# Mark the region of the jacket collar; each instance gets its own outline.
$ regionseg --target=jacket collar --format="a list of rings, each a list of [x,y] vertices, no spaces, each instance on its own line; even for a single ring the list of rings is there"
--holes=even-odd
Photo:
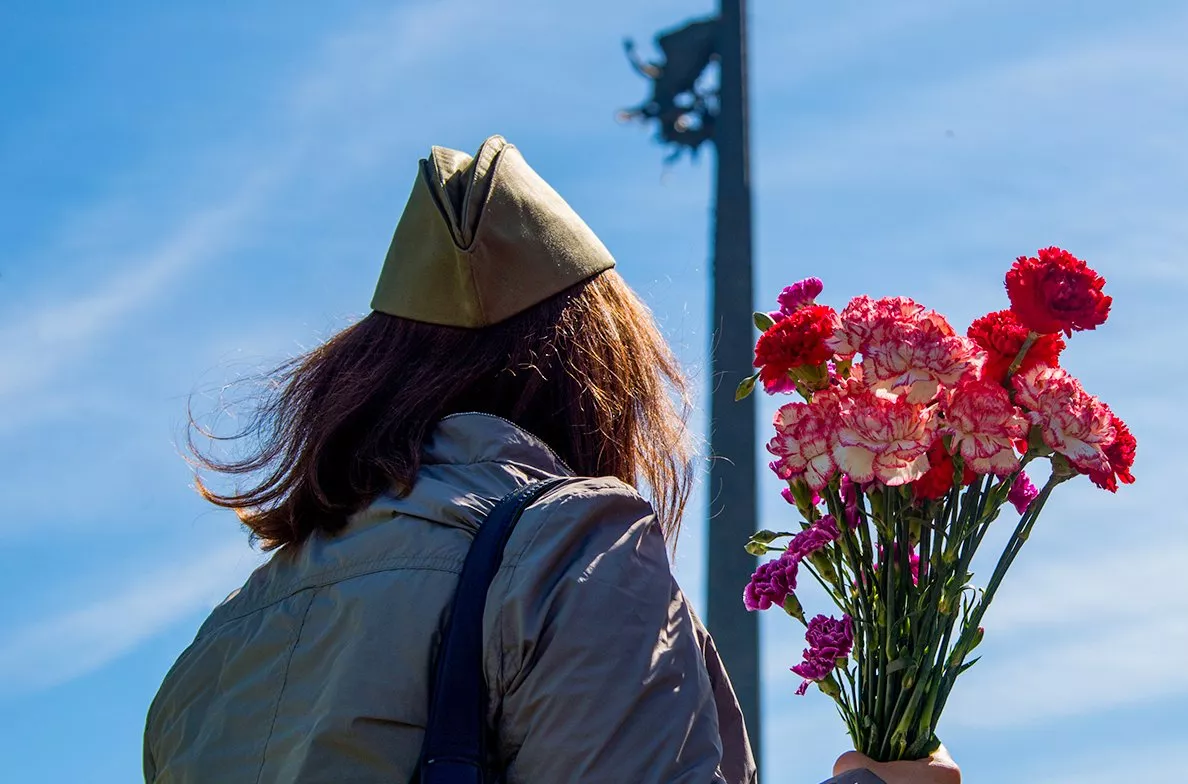
[[[557,475],[567,475],[572,473],[554,450],[537,437],[522,429],[510,421],[491,414],[472,412],[449,415],[440,420],[423,448],[423,463],[428,464],[464,464],[484,462],[506,462],[538,467]]]
[[[362,527],[401,515],[416,517],[451,526],[475,531],[500,498],[519,487],[537,480],[558,476],[573,476],[572,472],[552,449],[541,440],[507,420],[484,413],[463,413],[444,417],[431,433],[423,449],[421,470],[412,489],[404,496],[387,492],[351,519],[352,526]]]

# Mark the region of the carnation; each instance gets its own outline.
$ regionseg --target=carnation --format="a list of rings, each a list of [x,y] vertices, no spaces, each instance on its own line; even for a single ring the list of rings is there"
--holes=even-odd
[[[948,494],[954,483],[955,464],[952,456],[946,448],[943,439],[937,438],[926,453],[930,468],[921,478],[912,484],[916,499],[937,500]],[[969,485],[977,476],[967,465],[963,467],[962,484]]]
[[[1108,469],[1090,470],[1089,475],[1092,482],[1100,488],[1113,492],[1117,491],[1119,482],[1126,484],[1134,483],[1135,479],[1130,470],[1134,462],[1137,445],[1136,440],[1129,428],[1122,420],[1110,411],[1109,413],[1111,424],[1115,432],[1114,440],[1104,448],[1104,453],[1109,465]],[[1108,405],[1105,410],[1109,411]]]
[[[1104,450],[1115,440],[1115,429],[1112,423],[1113,415],[1099,400],[1086,392],[1077,380],[1061,368],[1035,367],[1026,373],[1014,376],[1012,380],[1017,402],[1028,410],[1027,415],[1030,422],[1040,428],[1044,443],[1050,448],[1068,458],[1071,465],[1082,473],[1104,475],[1111,472],[1111,463]]]
[[[797,695],[803,695],[811,682],[824,680],[838,665],[839,660],[846,658],[851,653],[854,637],[852,619],[847,614],[840,620],[822,615],[818,615],[809,621],[805,637],[810,647],[803,652],[804,661],[790,669],[805,679],[797,691]]]
[[[967,332],[968,337],[985,352],[986,360],[981,372],[983,378],[999,382],[1005,381],[1009,369],[1021,350],[1029,334],[1028,328],[1023,325],[1012,310],[1000,310],[986,315],[974,321]],[[1038,365],[1057,366],[1060,355],[1066,344],[1060,334],[1045,334],[1038,337],[1025,355],[1017,371],[1022,372]]]
[[[833,516],[825,516],[806,529],[795,535],[790,542],[786,552],[799,560],[809,557],[840,537],[840,532]]]
[[[934,399],[942,385],[954,385],[968,375],[976,375],[984,360],[983,352],[969,339],[953,335],[946,322],[943,328],[935,320],[923,319],[913,322],[887,320],[872,329],[864,350],[864,367],[869,375],[868,381],[873,387],[904,395],[912,403],[927,403]]]
[[[1020,515],[1025,514],[1031,503],[1038,495],[1038,491],[1025,471],[1020,471],[1013,481],[1008,493],[1008,500],[1016,509]]]
[[[1049,247],[1038,251],[1037,257],[1019,257],[1006,276],[1006,286],[1012,309],[1018,317],[1020,322],[1030,330],[1042,334],[1064,332],[1069,335],[1074,331],[1093,329],[1107,319],[1113,298],[1103,294],[1105,280],[1084,262],[1065,250],[1055,247]]]
[[[772,468],[781,479],[790,480],[802,478],[813,491],[820,491],[836,472],[837,466],[833,455],[837,442],[837,426],[833,408],[825,403],[805,403],[793,402],[780,408],[774,418],[776,434],[767,445],[768,451],[779,459],[772,463]]]
[[[767,392],[781,392],[792,391],[796,388],[791,376],[792,371],[803,366],[820,366],[833,357],[833,351],[827,347],[826,340],[834,331],[837,316],[833,309],[822,305],[808,305],[798,309],[773,325],[761,335],[756,345],[754,366],[759,369],[759,376]]]
[[[945,318],[935,311],[926,308],[907,297],[891,297],[874,299],[864,294],[852,299],[839,316],[839,325],[827,341],[831,348],[844,358],[852,357],[856,353],[865,353],[876,331],[881,327],[896,323],[909,324],[931,323],[944,334],[953,335],[953,330]]]
[[[971,380],[963,383],[947,395],[944,432],[952,435],[954,453],[960,452],[966,465],[976,473],[1007,476],[1018,468],[1019,462],[1014,449],[1014,441],[1026,437],[1030,425],[1020,411],[1011,401],[1007,390],[997,383],[984,380]]]
[[[793,554],[785,552],[778,558],[759,565],[744,590],[744,605],[751,611],[768,609],[773,605],[782,605],[789,594],[795,590],[799,563],[799,559]]]
[[[855,481],[864,483],[876,480],[887,486],[902,485],[920,478],[929,468],[926,453],[936,434],[935,410],[901,399],[895,399],[867,390],[845,399],[834,454],[837,466]]]
[[[780,309],[769,314],[773,321],[780,321],[802,307],[815,304],[815,298],[823,292],[823,282],[818,278],[813,277],[799,281],[791,286],[785,287],[777,299]]]

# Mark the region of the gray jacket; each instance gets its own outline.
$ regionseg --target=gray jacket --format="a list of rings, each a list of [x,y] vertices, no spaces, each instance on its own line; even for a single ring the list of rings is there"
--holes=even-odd
[[[571,473],[545,444],[502,419],[466,413],[444,419],[430,438],[415,488],[404,498],[384,496],[353,518],[345,531],[281,549],[208,618],[166,677],[148,713],[144,750],[145,779],[156,784],[264,782],[409,782],[418,759],[428,707],[428,686],[442,623],[473,533],[497,500],[520,484]],[[603,477],[569,482],[528,509],[512,535],[485,607],[485,677],[490,689],[489,718],[511,783],[539,784],[574,782],[696,784],[753,782],[757,776],[740,709],[711,639],[694,615],[671,575],[664,541],[650,506],[629,485]]]

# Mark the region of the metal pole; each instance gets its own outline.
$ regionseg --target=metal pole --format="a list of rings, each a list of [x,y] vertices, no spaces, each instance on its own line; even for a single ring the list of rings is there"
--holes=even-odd
[[[760,679],[757,617],[745,610],[741,600],[741,589],[756,565],[756,559],[742,548],[757,522],[756,477],[755,396],[736,402],[734,396],[736,384],[752,372],[754,338],[751,315],[753,308],[752,229],[746,51],[746,0],[720,0],[720,109],[714,133],[717,166],[713,263],[711,445],[712,457],[709,492],[708,583],[708,624],[729,672],[745,716],[757,761],[760,749]]]

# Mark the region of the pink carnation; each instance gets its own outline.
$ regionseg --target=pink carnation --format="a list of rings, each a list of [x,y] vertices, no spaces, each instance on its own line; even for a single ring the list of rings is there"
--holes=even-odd
[[[1079,381],[1062,368],[1038,366],[1011,378],[1017,394],[1017,402],[1027,409],[1027,416],[1031,424],[1040,426],[1045,445],[1066,457],[1074,468],[1083,473],[1110,471],[1110,462],[1105,452],[1115,439],[1116,433],[1110,410],[1096,398],[1085,391]]]
[[[948,335],[954,335],[952,328],[941,315],[920,305],[908,297],[889,297],[876,300],[866,295],[861,295],[852,299],[839,316],[840,325],[827,340],[827,345],[844,358],[850,357],[859,352],[865,353],[876,330],[890,322],[913,324],[929,322]]]
[[[773,469],[781,479],[803,478],[812,490],[819,491],[826,485],[837,469],[833,453],[837,442],[836,419],[833,413],[835,406],[825,404],[793,402],[780,407],[774,419],[776,435],[767,445],[767,450],[778,458],[772,465]]]
[[[837,466],[855,482],[864,483],[876,480],[887,486],[897,486],[919,479],[930,467],[925,453],[933,442],[937,427],[933,409],[901,399],[892,399],[867,390],[847,398],[843,402],[834,457]]]
[[[954,454],[960,452],[968,468],[979,474],[1009,475],[1018,468],[1019,462],[1014,449],[1014,441],[1026,438],[1030,426],[1020,410],[1011,401],[1007,390],[998,383],[982,380],[970,380],[961,384],[947,396],[946,416],[944,432],[953,436],[952,447]]]
[[[984,354],[970,339],[954,335],[946,322],[943,327],[934,320],[922,319],[911,322],[887,320],[874,329],[864,350],[864,366],[869,376],[868,383],[874,387],[905,395],[912,403],[927,403],[935,398],[941,385],[950,386],[957,384],[963,377],[977,373],[984,361]]]

